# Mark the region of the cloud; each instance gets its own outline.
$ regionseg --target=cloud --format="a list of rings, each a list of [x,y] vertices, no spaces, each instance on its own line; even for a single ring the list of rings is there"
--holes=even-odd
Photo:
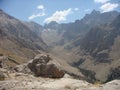
[[[111,0],[94,0],[94,2],[99,3],[105,3]]]
[[[44,6],[43,5],[39,5],[37,8],[41,10],[45,10]]]
[[[37,5],[37,9],[41,10],[39,13],[35,14],[32,15],[27,18],[30,20],[31,20],[35,18],[45,16],[46,14],[45,13],[45,9],[43,5],[39,5],[38,7]]]
[[[79,11],[79,8],[76,8],[73,10],[78,11]]]
[[[31,20],[38,17],[45,16],[45,15],[44,11],[43,13],[34,14],[27,18],[30,20]]]
[[[69,9],[61,11],[56,11],[55,14],[54,12],[52,16],[45,19],[44,22],[47,23],[51,22],[52,21],[60,22],[61,21],[65,21],[67,16],[72,13],[72,9],[70,7]]]
[[[115,9],[120,5],[116,3],[111,4],[113,3],[107,3],[103,5],[99,8],[103,11],[101,12],[107,12],[111,11]]]

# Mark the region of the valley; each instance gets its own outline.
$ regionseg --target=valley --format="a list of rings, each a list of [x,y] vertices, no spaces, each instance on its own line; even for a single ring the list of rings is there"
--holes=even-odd
[[[9,88],[13,87],[13,89],[8,89],[9,85],[5,90],[18,90],[19,87],[23,88],[23,90],[37,90],[52,90],[87,90],[90,88],[89,90],[109,90],[109,84],[113,89],[110,90],[119,90],[120,83],[119,78],[120,80],[120,52],[119,48],[120,42],[120,12],[114,11],[102,13],[98,11],[94,10],[89,14],[87,14],[81,19],[71,23],[58,23],[54,21],[44,25],[40,25],[34,22],[25,22],[15,18],[9,15],[2,10],[0,10],[0,61],[3,62],[3,66],[0,70],[0,77],[5,74],[5,80],[1,81],[0,82],[3,86],[0,90],[4,90],[4,86],[3,84],[9,83],[7,84],[13,83],[11,87],[11,84]],[[49,73],[49,67],[51,72],[55,72],[54,75],[59,75],[59,70],[63,71],[67,77],[63,76],[62,78],[58,79],[51,78],[51,73],[50,76],[47,72],[47,69]],[[28,68],[31,60],[33,64],[35,62],[36,69],[30,72]],[[43,74],[43,76],[49,76],[46,78],[41,77],[39,78],[34,76],[37,70],[40,77]],[[49,55],[52,61],[45,63],[45,57],[48,57]],[[44,75],[44,72],[41,74],[42,70],[46,70],[47,75],[46,74]],[[117,83],[115,88],[111,83],[115,83],[113,82]],[[60,82],[64,82],[65,85],[59,85]],[[97,87],[93,85],[98,81]],[[81,87],[78,83],[84,84]],[[39,60],[39,62],[33,61],[35,60]],[[17,70],[14,69],[18,66]],[[49,66],[43,66],[47,64]],[[19,86],[13,86],[17,84]],[[56,85],[53,88],[52,85]],[[38,65],[40,68],[37,67],[37,63]]]

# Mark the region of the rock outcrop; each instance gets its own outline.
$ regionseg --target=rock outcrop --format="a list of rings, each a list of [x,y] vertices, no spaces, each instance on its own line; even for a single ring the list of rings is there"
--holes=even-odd
[[[53,60],[52,59],[49,55],[45,55],[42,54],[38,55],[33,59],[33,60],[28,63],[28,67],[30,68],[32,72],[35,72],[33,73],[37,76],[40,76],[54,78],[62,78],[64,75],[65,74],[64,71],[61,70],[59,66],[60,66],[58,63]]]

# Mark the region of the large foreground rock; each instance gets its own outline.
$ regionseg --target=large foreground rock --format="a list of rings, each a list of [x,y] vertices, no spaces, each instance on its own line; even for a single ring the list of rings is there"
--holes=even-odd
[[[37,76],[40,76],[54,78],[62,78],[64,75],[64,71],[61,70],[60,67],[59,63],[58,63],[53,60],[52,59],[49,55],[45,55],[41,54],[39,55],[37,55],[33,60],[28,63],[28,67],[30,68],[32,72],[35,72],[33,73]]]

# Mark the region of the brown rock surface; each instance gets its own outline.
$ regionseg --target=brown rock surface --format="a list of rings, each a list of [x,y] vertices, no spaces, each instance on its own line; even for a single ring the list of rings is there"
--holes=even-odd
[[[41,54],[39,55],[37,55],[32,61],[28,63],[28,67],[30,68],[32,72],[35,72],[33,73],[37,76],[40,76],[54,78],[60,78],[64,76],[64,71],[61,70],[59,66],[61,66],[56,62],[54,62],[54,59],[53,61],[49,55],[45,55]]]

